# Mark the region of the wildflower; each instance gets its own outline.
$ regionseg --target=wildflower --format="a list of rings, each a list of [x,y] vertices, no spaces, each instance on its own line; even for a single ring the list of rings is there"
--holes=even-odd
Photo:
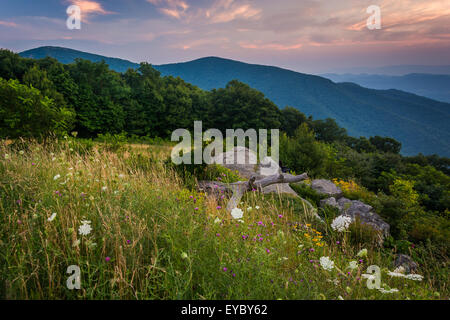
[[[258,210],[261,208],[259,206],[255,206],[255,209]]]
[[[324,270],[331,271],[334,267],[334,262],[328,257],[321,257],[320,260],[320,264]]]
[[[126,240],[127,244],[131,244],[131,240],[127,240],[127,242]]]
[[[194,210],[197,211],[200,209],[197,207],[195,207]]]
[[[217,217],[214,221],[215,224],[217,224],[221,222],[221,221],[222,220]]]
[[[223,208],[221,206],[217,206],[216,209],[219,210]]]
[[[54,176],[53,180],[55,180],[55,181],[59,179],[61,177],[60,174],[58,174]]]
[[[402,273],[396,272],[390,272],[390,270],[387,274],[392,277],[399,277],[401,278],[406,276]]]
[[[405,276],[405,278],[410,280],[417,281],[422,281],[424,277],[422,275],[416,274],[409,274]]]
[[[92,229],[90,225],[90,221],[82,221],[82,225],[80,226],[78,230],[80,235],[89,235],[91,233]]]
[[[342,215],[336,217],[331,224],[332,229],[336,231],[341,232],[346,231],[350,225],[352,221],[352,220],[350,217]]]
[[[107,189],[106,185],[105,187],[104,185],[101,190],[104,191],[108,190]]]
[[[56,218],[57,214],[56,212],[54,213],[52,213],[52,214],[47,220],[50,222],[54,220]]]
[[[367,253],[368,253],[367,249],[363,248],[365,249],[360,250],[357,255],[359,257],[367,257]]]
[[[237,208],[232,209],[231,214],[234,219],[239,219],[243,218],[243,211],[240,209],[236,207]]]
[[[225,272],[228,270],[225,266],[223,269],[224,273]]]
[[[183,252],[182,251],[181,258],[183,259],[187,259],[188,257],[187,253]]]
[[[344,300],[344,299],[340,294],[338,297],[338,300]]]
[[[9,154],[5,154],[4,157],[7,161],[10,157]]]
[[[349,269],[353,270],[358,268],[358,262],[356,261],[351,261],[349,264],[348,269]]]
[[[23,149],[22,151],[21,149],[19,152],[20,155],[23,155],[24,153]]]
[[[278,218],[283,218],[283,216],[284,215],[280,214],[279,213]]]
[[[106,258],[105,256],[105,261],[108,262],[112,259],[108,256]]]
[[[399,290],[394,288],[386,290],[387,289],[381,288],[378,290],[382,293],[395,293],[399,291]]]
[[[270,253],[270,250],[267,248],[266,247],[266,252],[269,253]]]

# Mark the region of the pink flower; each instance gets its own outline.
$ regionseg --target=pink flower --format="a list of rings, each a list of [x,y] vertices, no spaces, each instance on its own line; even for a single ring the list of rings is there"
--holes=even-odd
[[[217,208],[219,211],[222,207],[221,206],[217,206]]]
[[[225,266],[223,269],[224,273],[225,272],[228,270]]]
[[[109,262],[111,259],[108,255],[105,259],[106,262]]]

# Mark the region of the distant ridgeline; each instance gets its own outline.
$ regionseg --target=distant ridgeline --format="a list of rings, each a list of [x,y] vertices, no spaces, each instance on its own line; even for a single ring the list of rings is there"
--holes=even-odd
[[[427,154],[438,154],[442,156],[450,156],[450,104],[433,100],[398,90],[378,90],[368,89],[352,83],[335,83],[322,77],[304,74],[270,66],[254,65],[220,58],[210,57],[189,62],[154,66],[164,76],[170,75],[178,77],[205,90],[224,88],[229,81],[236,79],[258,90],[280,107],[292,106],[308,116],[312,116],[317,119],[334,118],[340,126],[347,129],[349,135],[356,137],[363,136],[390,136],[402,143],[402,154],[409,155],[420,153]],[[20,56],[38,59],[50,56],[63,63],[70,63],[79,58],[97,62],[103,60],[115,71],[124,72],[129,68],[139,68],[138,64],[120,59],[110,58],[65,48],[53,47],[43,47],[22,52]]]

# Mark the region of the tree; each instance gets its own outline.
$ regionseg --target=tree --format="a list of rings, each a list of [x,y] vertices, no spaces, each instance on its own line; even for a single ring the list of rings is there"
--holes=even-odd
[[[311,177],[323,175],[325,168],[324,164],[327,158],[327,153],[320,143],[315,140],[314,132],[308,127],[306,123],[301,124],[295,132],[293,137],[288,137],[284,132],[280,137],[280,159],[282,163],[296,172],[307,172]]]
[[[307,117],[303,113],[293,107],[287,106],[282,110],[281,111],[281,128],[288,136],[292,137],[294,134],[296,129],[303,123],[307,122]]]
[[[11,138],[24,137],[45,137],[52,133],[61,134],[71,129],[75,114],[66,108],[56,106],[53,100],[41,94],[39,90],[35,88],[20,84],[18,80],[5,80],[0,77],[0,136],[4,138],[7,137]]]
[[[312,128],[316,135],[317,140],[326,142],[343,141],[347,137],[347,133],[346,129],[342,128],[338,125],[334,119],[328,118],[324,120],[316,120],[312,122]]]
[[[389,137],[385,137],[375,136],[370,138],[369,140],[372,145],[376,147],[376,149],[382,152],[399,154],[398,153],[400,152],[401,148],[401,143],[392,138]]]

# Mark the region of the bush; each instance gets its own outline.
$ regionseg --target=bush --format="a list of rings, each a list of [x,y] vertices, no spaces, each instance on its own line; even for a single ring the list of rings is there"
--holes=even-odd
[[[16,80],[12,80],[6,81],[0,77],[0,137],[18,138],[19,137],[47,137],[52,133],[62,135],[72,128],[75,116],[74,112],[66,108],[56,106],[53,100],[47,97],[42,95],[38,89],[21,84]]]

